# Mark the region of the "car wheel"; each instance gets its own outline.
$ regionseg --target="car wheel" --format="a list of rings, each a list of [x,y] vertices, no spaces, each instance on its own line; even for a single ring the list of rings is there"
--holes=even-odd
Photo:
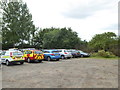
[[[20,64],[24,64],[24,62],[20,62]]]
[[[68,59],[72,58],[70,57],[66,58]]]
[[[8,67],[10,64],[10,63],[7,59],[6,64]]]
[[[41,63],[43,61],[41,60],[37,60]]]
[[[83,57],[83,55],[80,56]]]
[[[46,60],[51,61],[51,58],[49,57],[46,58],[48,59]]]
[[[27,61],[29,64],[31,62],[30,58],[28,58]]]
[[[64,57],[62,54],[61,59],[65,59],[65,55]]]
[[[56,61],[59,61],[59,59],[56,59]]]
[[[77,56],[73,55],[73,59],[74,58]]]

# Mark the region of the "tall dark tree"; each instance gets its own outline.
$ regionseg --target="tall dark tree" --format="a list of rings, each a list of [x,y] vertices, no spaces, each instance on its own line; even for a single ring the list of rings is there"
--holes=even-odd
[[[8,3],[4,3],[3,6],[3,20],[2,24],[3,23],[2,29],[3,43],[2,41],[3,48],[10,47],[14,47],[19,46],[24,47],[24,44],[31,44],[30,42],[32,38],[31,37],[35,36],[33,35],[36,30],[32,20],[32,15],[30,14],[28,9],[26,3],[20,2],[10,2]]]

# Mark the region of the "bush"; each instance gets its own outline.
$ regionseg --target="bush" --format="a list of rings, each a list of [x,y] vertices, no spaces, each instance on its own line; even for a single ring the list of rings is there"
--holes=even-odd
[[[92,58],[93,57],[97,57],[98,55],[98,53],[91,53]]]
[[[103,57],[108,58],[117,57],[111,52],[107,52],[109,51],[105,52],[104,50],[100,50],[96,53],[93,53],[92,56],[94,57],[98,56],[96,57]]]

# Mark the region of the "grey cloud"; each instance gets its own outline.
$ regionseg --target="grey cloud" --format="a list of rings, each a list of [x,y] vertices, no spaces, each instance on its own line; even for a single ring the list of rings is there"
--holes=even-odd
[[[73,7],[72,7],[67,11],[62,13],[63,15],[64,16],[68,18],[73,18],[80,19],[88,17],[94,15],[94,13],[100,10],[107,9],[111,8],[110,7],[110,4],[113,2],[109,2],[112,0],[107,0],[104,2],[97,2],[93,1],[89,3],[90,4],[86,6],[84,5],[80,5]]]
[[[105,28],[103,29],[105,30],[118,30],[118,27],[120,30],[120,25],[116,24],[113,24]]]
[[[64,16],[66,17],[75,18],[79,19],[77,18],[85,18],[94,14],[96,12],[94,11],[98,11],[96,10],[100,8],[96,8],[92,6],[80,7],[81,6],[74,8],[66,12],[64,12]]]

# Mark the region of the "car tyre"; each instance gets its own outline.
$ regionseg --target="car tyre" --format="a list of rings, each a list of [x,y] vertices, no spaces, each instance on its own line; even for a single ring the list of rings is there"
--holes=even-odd
[[[43,61],[41,60],[37,60],[41,63]]]
[[[51,58],[49,57],[46,58],[48,59],[46,60],[51,61]]]
[[[72,57],[67,57],[67,59],[70,59]]]
[[[28,63],[31,63],[31,61],[29,57],[27,60]]]
[[[10,64],[10,63],[7,59],[6,64],[8,67]]]
[[[21,65],[25,63],[24,62],[20,62]]]
[[[65,59],[65,56],[63,55],[62,54],[61,59]]]
[[[59,59],[56,59],[56,61],[59,61]]]
[[[80,56],[83,57],[83,55]]]

